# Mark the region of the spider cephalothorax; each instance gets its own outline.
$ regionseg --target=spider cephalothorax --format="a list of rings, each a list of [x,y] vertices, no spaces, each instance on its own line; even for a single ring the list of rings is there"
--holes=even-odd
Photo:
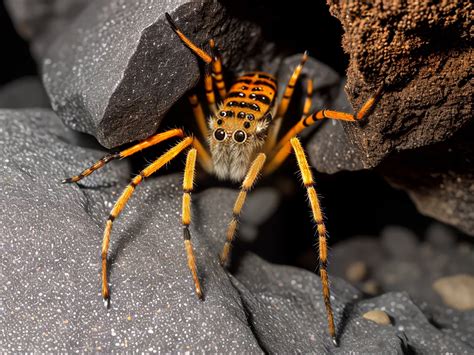
[[[208,140],[212,157],[215,175],[221,179],[226,179],[236,182],[241,182],[247,172],[252,161],[262,149],[267,137],[268,129],[272,119],[272,110],[274,106],[277,83],[273,77],[267,74],[259,72],[244,74],[233,84],[222,103],[220,104],[216,113],[209,121],[210,133]]]
[[[191,194],[193,190],[196,161],[208,174],[213,174],[220,178],[242,183],[226,233],[226,240],[220,258],[221,265],[225,265],[230,253],[232,242],[236,233],[241,211],[249,191],[254,185],[258,176],[270,174],[284,162],[291,152],[294,152],[304,185],[306,189],[314,221],[317,227],[319,254],[319,268],[328,322],[328,330],[335,344],[336,332],[330,298],[330,293],[327,269],[327,252],[326,231],[311,171],[302,146],[296,135],[317,121],[327,118],[349,121],[360,120],[366,116],[382,92],[382,87],[364,104],[356,115],[328,110],[322,110],[309,114],[312,100],[312,81],[307,81],[307,94],[302,117],[286,134],[279,138],[280,125],[285,115],[297,81],[307,57],[305,53],[286,86],[279,104],[275,103],[277,83],[274,77],[262,72],[254,72],[239,76],[228,92],[223,79],[221,61],[211,40],[210,45],[213,52],[212,56],[198,47],[180,31],[169,15],[165,14],[172,29],[193,52],[206,63],[206,73],[204,77],[207,105],[211,114],[210,119],[206,121],[204,111],[196,95],[189,93],[189,98],[200,134],[186,137],[184,129],[178,128],[159,133],[123,151],[107,155],[79,174],[62,181],[68,183],[79,181],[112,160],[127,157],[139,151],[172,138],[181,138],[179,142],[149,165],[133,178],[115,204],[107,220],[102,243],[102,296],[107,305],[109,297],[109,289],[107,279],[107,256],[113,222],[119,215],[138,185],[182,152],[187,150],[187,155],[183,181],[182,219],[184,243],[190,271],[194,282],[196,293],[199,298],[203,296],[198,275],[189,227],[191,222]],[[219,92],[220,102],[216,105],[215,90]],[[207,137],[207,146],[198,137]]]

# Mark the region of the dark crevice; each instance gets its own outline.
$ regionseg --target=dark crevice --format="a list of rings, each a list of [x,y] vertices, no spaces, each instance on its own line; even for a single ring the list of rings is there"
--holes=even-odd
[[[248,307],[245,300],[237,286],[235,285],[233,280],[230,276],[230,281],[233,287],[239,296],[247,322],[248,326],[259,346],[262,350],[264,354],[270,354],[270,352],[263,343],[260,339],[259,336],[258,332],[254,324],[253,319],[253,315],[251,311]]]

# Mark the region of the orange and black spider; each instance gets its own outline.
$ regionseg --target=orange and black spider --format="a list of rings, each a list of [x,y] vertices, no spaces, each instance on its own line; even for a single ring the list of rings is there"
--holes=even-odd
[[[191,195],[193,188],[196,162],[208,173],[222,179],[241,183],[241,188],[233,208],[233,216],[228,226],[225,243],[220,256],[221,266],[226,264],[237,229],[241,211],[248,193],[255,183],[258,176],[270,174],[282,164],[293,150],[308,196],[313,218],[317,226],[319,242],[319,269],[328,322],[329,334],[337,345],[333,313],[330,300],[330,290],[327,269],[327,242],[326,230],[311,170],[297,135],[307,127],[326,118],[348,121],[362,120],[368,113],[382,92],[381,87],[372,98],[371,96],[356,115],[323,109],[310,114],[312,91],[312,82],[308,81],[306,99],[301,120],[288,131],[282,138],[277,139],[280,129],[297,81],[307,57],[304,52],[299,65],[295,69],[285,88],[281,101],[276,104],[277,82],[273,76],[263,72],[253,72],[240,75],[227,92],[223,78],[221,59],[215,47],[214,41],[210,39],[211,55],[197,46],[181,32],[167,12],[166,17],[172,29],[187,47],[205,63],[206,69],[204,80],[207,104],[211,113],[207,121],[200,102],[195,94],[189,94],[189,99],[200,133],[207,141],[203,142],[195,136],[187,136],[182,129],[172,129],[155,135],[129,148],[114,154],[108,154],[78,175],[64,180],[65,183],[77,182],[112,160],[124,158],[176,136],[182,140],[145,168],[133,178],[116,202],[107,220],[103,237],[102,250],[102,296],[107,305],[109,293],[107,277],[107,256],[111,232],[114,220],[118,217],[137,186],[146,178],[154,173],[181,153],[187,150],[187,155],[183,181],[182,218],[184,242],[188,264],[194,283],[197,296],[202,299],[203,295],[196,266],[189,227],[191,220]],[[222,101],[216,103],[215,88]]]

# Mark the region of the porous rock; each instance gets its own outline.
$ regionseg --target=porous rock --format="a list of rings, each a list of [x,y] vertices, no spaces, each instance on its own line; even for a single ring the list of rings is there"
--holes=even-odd
[[[109,257],[111,294],[110,310],[104,309],[100,294],[100,243],[105,219],[129,176],[126,162],[113,162],[76,185],[60,185],[62,178],[78,172],[104,153],[72,144],[67,130],[50,110],[1,110],[0,115],[2,172],[0,176],[0,209],[0,233],[4,249],[1,262],[4,267],[1,318],[3,330],[0,334],[1,352],[29,351],[34,352],[124,352],[184,352],[295,353],[346,353],[355,349],[365,353],[403,352],[407,347],[432,352],[446,347],[457,353],[469,353],[466,342],[460,339],[459,329],[447,327],[449,336],[434,327],[405,294],[388,294],[374,299],[362,300],[359,292],[338,278],[332,278],[333,303],[340,336],[340,348],[334,348],[328,336],[319,277],[314,273],[292,267],[273,265],[250,253],[244,254],[234,275],[230,275],[219,266],[216,255],[222,246],[226,223],[230,218],[236,191],[222,188],[210,189],[193,196],[193,221],[191,229],[197,263],[206,299],[200,302],[195,296],[183,246],[180,216],[181,175],[153,177],[139,186],[120,217],[115,220]],[[398,322],[393,328],[362,321],[361,315],[373,308],[384,310]],[[437,319],[446,321],[446,314],[440,314]]]
[[[383,84],[386,90],[375,106],[373,112],[360,123],[345,122],[339,123],[328,122],[313,138],[309,150],[314,166],[321,171],[332,173],[343,170],[357,170],[379,167],[383,175],[394,185],[408,191],[420,212],[455,226],[469,234],[474,235],[472,212],[474,208],[472,189],[474,172],[469,158],[472,154],[472,148],[466,151],[465,146],[473,140],[462,140],[457,137],[464,135],[473,137],[474,127],[471,123],[473,109],[472,80],[471,18],[474,10],[471,3],[460,0],[451,2],[435,3],[413,1],[399,2],[389,5],[381,0],[371,3],[360,1],[336,1],[329,0],[331,13],[340,20],[344,29],[343,48],[350,56],[350,64],[347,73],[346,91],[353,108],[347,112],[357,111],[370,96]],[[451,160],[454,155],[456,163]],[[427,155],[434,159],[426,159]]]
[[[6,7],[12,19],[18,33],[26,40],[30,42],[32,51],[37,60],[41,60],[45,54],[48,48],[60,34],[64,32],[74,19],[92,0],[5,0]]]
[[[378,103],[372,115],[361,125],[348,123],[344,125],[350,141],[363,151],[363,163],[366,168],[377,166],[390,153],[418,148],[447,140],[471,120],[473,108],[473,97],[466,94],[466,90],[472,90],[469,78],[472,74],[472,51],[470,46],[472,6],[469,2],[459,0],[440,4],[414,1],[400,2],[385,6],[382,1],[371,3],[360,1],[329,1],[331,13],[342,22],[344,30],[343,47],[350,56],[350,65],[347,73],[348,81],[346,88],[350,100],[356,110],[369,98],[382,83],[386,83],[387,90]]]
[[[95,136],[101,144],[109,148],[152,135],[157,129],[163,117],[175,102],[197,83],[200,73],[197,58],[180,40],[165,19],[165,12],[169,12],[181,30],[199,45],[208,50],[208,40],[214,38],[223,56],[224,65],[236,71],[242,70],[245,62],[247,68],[255,67],[269,57],[269,50],[260,36],[260,28],[253,22],[238,16],[217,1],[138,1],[113,0],[93,2],[76,18],[74,22],[49,49],[43,63],[43,80],[55,111],[69,127]]]

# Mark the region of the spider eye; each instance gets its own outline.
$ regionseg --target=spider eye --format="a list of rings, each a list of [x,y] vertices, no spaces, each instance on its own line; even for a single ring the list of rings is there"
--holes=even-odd
[[[245,141],[247,137],[246,133],[245,132],[241,130],[238,130],[234,132],[233,137],[234,141],[238,143],[241,143]]]
[[[214,135],[215,139],[219,141],[223,141],[226,137],[226,133],[225,133],[224,129],[220,128],[214,131]]]

